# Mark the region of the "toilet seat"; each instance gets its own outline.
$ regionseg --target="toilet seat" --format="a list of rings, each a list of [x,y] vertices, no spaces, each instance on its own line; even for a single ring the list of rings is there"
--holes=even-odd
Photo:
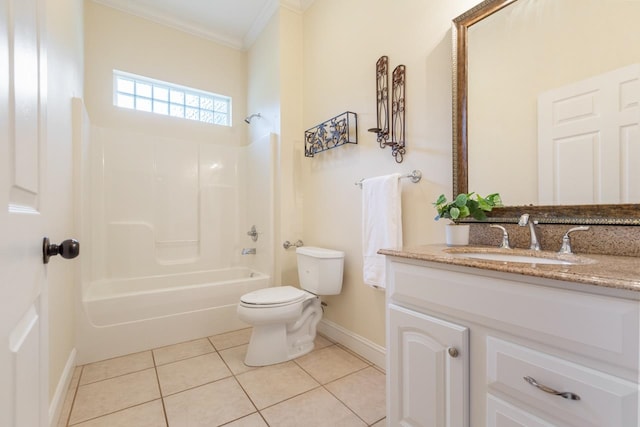
[[[276,287],[265,288],[242,295],[240,301],[242,305],[249,307],[263,307],[267,306],[272,307],[294,304],[305,300],[310,294],[292,286],[278,286]]]

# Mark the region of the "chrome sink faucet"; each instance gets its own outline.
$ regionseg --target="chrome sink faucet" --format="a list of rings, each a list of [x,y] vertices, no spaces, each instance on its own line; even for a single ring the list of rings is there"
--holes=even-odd
[[[559,253],[564,254],[572,254],[571,241],[570,235],[577,231],[586,231],[591,228],[587,226],[579,226],[570,229],[563,235],[561,250],[560,248]]]
[[[496,228],[501,230],[503,235],[502,240],[499,246],[499,248],[504,249],[511,249],[509,241],[509,238],[508,233],[505,227],[498,225],[491,224],[490,227],[492,228]]]
[[[530,233],[530,239],[531,243],[529,249],[538,251],[542,249],[541,248],[535,227],[538,221],[531,221],[529,217],[530,215],[525,213],[520,216],[519,220],[518,225],[522,227],[529,225]]]

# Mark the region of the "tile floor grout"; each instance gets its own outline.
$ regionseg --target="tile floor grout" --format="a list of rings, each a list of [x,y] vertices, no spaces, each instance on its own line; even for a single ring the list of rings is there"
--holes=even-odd
[[[296,399],[308,393],[321,389],[328,394],[351,413],[358,420],[368,426],[373,426],[384,420],[384,415],[372,423],[368,423],[363,417],[342,398],[326,387],[373,367],[378,374],[385,375],[379,368],[369,361],[338,344],[323,337],[327,343],[314,349],[309,355],[323,351],[328,354],[330,348],[334,347],[359,360],[364,366],[353,368],[324,382],[314,376],[310,370],[301,362],[306,355],[274,366],[289,364],[294,366],[316,383],[313,387],[296,392],[269,404],[260,409],[246,386],[237,377],[268,367],[254,367],[236,372],[230,362],[234,360],[230,354],[226,360],[222,355],[222,351],[234,349],[248,345],[245,342],[218,349],[210,337],[204,337],[199,339],[139,352],[134,355],[141,355],[146,352],[150,353],[155,375],[155,384],[159,393],[159,397],[132,404],[85,419],[76,420],[74,424],[70,424],[78,395],[82,387],[152,369],[150,367],[140,368],[111,376],[107,372],[104,378],[83,384],[81,383],[87,367],[95,364],[80,365],[80,371],[77,378],[70,408],[62,426],[72,427],[116,414],[120,414],[133,408],[138,408],[158,400],[162,406],[162,417],[166,426],[170,426],[166,399],[183,393],[214,384],[222,380],[233,378],[233,380],[253,407],[253,411],[216,425],[226,426],[258,414],[265,426],[272,426],[262,412],[276,407],[286,402],[291,403]],[[212,354],[214,353],[228,372],[222,377],[203,383],[195,383],[189,386],[181,387],[176,391],[164,394],[158,368]],[[184,356],[180,353],[169,361],[159,364],[156,352],[163,349],[168,349],[175,346],[192,344],[204,340],[211,346],[210,351]],[[104,365],[132,355],[126,355],[97,362]]]
[[[162,391],[159,377],[157,369],[158,369],[158,365],[156,362],[156,356],[152,348],[151,353],[151,357],[154,365],[154,369],[156,374],[156,380],[158,388],[160,392],[160,397],[159,399],[162,406],[162,411],[166,426],[169,426],[168,417],[167,418],[166,407],[165,402],[162,395]]]

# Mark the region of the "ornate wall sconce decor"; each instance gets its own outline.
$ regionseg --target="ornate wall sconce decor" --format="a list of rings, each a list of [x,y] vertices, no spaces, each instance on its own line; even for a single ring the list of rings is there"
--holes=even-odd
[[[390,146],[396,162],[401,163],[406,152],[405,143],[405,65],[399,65],[392,71],[391,114],[391,132],[389,132],[389,95],[388,84],[389,80],[388,65],[388,56],[381,56],[376,63],[376,85],[377,119],[377,127],[368,130],[377,134],[377,140],[381,148]]]
[[[331,149],[346,144],[357,144],[357,114],[353,112],[347,111],[326,121],[312,128],[305,131],[305,157],[313,157],[317,153]]]

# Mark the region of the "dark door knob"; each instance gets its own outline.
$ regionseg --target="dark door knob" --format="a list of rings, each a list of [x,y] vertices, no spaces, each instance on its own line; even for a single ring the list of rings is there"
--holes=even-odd
[[[46,264],[48,263],[51,256],[60,255],[66,259],[71,259],[77,257],[79,253],[79,242],[74,239],[68,239],[64,241],[59,245],[51,244],[49,238],[45,237],[43,240],[43,263]]]

